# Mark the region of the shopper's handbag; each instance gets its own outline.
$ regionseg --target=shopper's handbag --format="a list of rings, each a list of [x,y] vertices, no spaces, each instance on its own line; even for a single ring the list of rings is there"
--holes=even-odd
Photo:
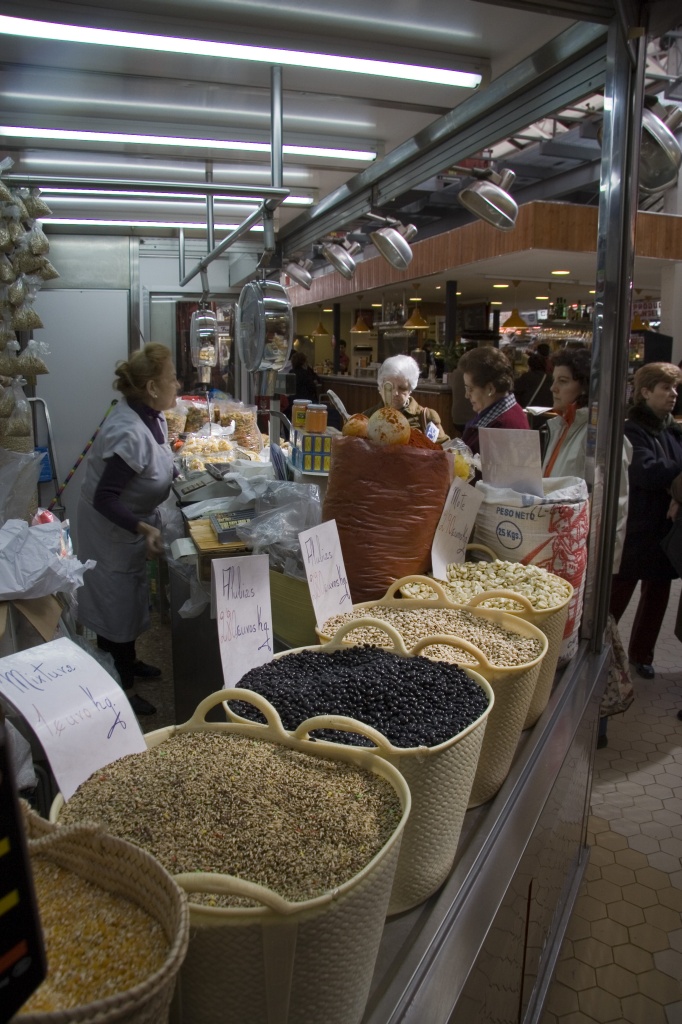
[[[678,574],[682,577],[682,516],[680,516],[674,521],[670,530],[660,543],[668,559]]]
[[[634,699],[634,693],[633,684],[629,668],[628,658],[620,636],[614,616],[608,615],[605,640],[611,645],[611,658],[607,680],[600,707],[600,717],[606,717],[626,711]]]

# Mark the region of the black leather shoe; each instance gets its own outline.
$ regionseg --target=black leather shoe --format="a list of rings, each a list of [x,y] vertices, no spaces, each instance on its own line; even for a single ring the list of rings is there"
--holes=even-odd
[[[653,665],[633,662],[633,666],[640,677],[650,680],[655,678],[655,672]]]
[[[132,709],[137,716],[146,716],[155,714],[157,709],[149,702],[138,694],[132,694],[128,699]]]
[[[161,671],[158,667],[146,664],[142,661],[138,660],[134,664],[134,676],[140,678],[156,678],[161,676]]]

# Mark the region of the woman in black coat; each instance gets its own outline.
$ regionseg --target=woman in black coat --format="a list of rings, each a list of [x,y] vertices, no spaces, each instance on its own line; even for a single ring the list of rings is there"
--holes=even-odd
[[[672,416],[682,372],[673,364],[659,362],[645,365],[634,376],[634,403],[625,425],[625,435],[633,445],[633,454],[629,469],[629,502],[625,541],[619,572],[613,577],[610,609],[617,622],[627,607],[637,584],[641,580],[641,594],[634,620],[628,650],[629,657],[639,675],[648,679],[654,678],[653,658],[654,649],[669,600],[671,582],[678,574],[661,548],[661,541],[670,530],[671,524],[668,514],[671,499],[670,486],[682,469],[682,428],[675,423]]]

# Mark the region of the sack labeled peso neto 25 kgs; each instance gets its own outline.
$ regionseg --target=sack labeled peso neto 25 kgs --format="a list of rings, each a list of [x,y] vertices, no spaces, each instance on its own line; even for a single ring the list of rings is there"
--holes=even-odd
[[[544,497],[493,487],[480,481],[476,486],[485,494],[475,524],[474,541],[489,548],[501,559],[539,566],[568,581],[575,589],[570,605],[559,660],[564,663],[576,653],[585,586],[587,562],[587,543],[589,528],[589,502],[586,482],[578,477],[563,477],[543,480]]]

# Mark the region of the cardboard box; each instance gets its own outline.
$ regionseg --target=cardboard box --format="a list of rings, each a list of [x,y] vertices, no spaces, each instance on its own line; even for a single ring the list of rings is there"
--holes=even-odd
[[[295,468],[307,473],[314,473],[329,474],[331,459],[331,447],[333,434],[329,432],[321,433],[308,433],[304,431],[294,430],[292,440],[292,463]]]

